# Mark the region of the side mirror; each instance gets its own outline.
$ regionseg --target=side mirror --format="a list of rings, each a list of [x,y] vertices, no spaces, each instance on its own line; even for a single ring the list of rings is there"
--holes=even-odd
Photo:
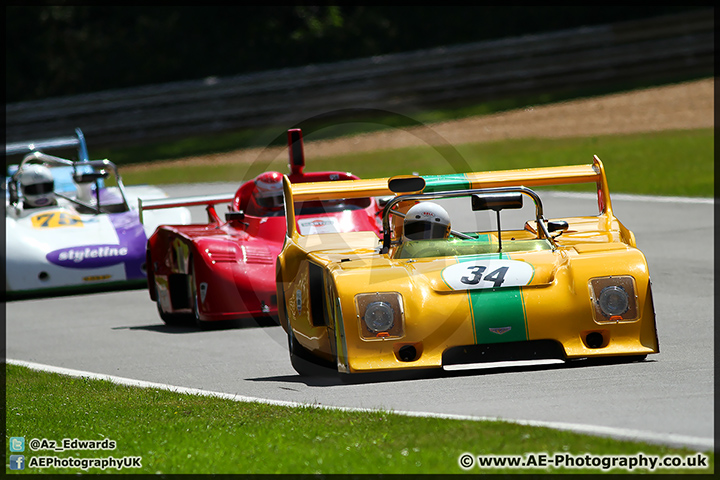
[[[567,222],[565,221],[549,221],[548,224],[548,232],[553,232],[557,231],[564,232],[568,230],[569,226]]]
[[[106,178],[109,176],[108,172],[104,170],[91,172],[83,173],[79,173],[73,174],[73,179],[76,183],[80,184],[85,183],[90,183],[100,179]]]
[[[228,221],[236,220],[240,221],[244,220],[245,216],[244,212],[242,211],[230,211],[225,213],[225,220]]]
[[[472,196],[472,210],[476,211],[493,210],[497,212],[504,209],[518,209],[523,207],[523,195],[520,193],[508,192],[510,193],[500,193],[488,195],[474,194]]]

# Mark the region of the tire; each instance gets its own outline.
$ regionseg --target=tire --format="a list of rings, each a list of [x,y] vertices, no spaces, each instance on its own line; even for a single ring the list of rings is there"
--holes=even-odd
[[[190,255],[189,260],[190,267],[188,277],[190,297],[189,301],[192,311],[192,317],[196,326],[202,329],[206,329],[210,328],[212,322],[207,322],[200,319],[199,312],[199,306],[198,293],[196,289],[196,284],[194,276],[193,258]]]
[[[199,316],[199,305],[197,293],[194,288],[191,290],[192,300],[191,298],[192,312],[193,318],[196,325],[197,326],[203,329],[207,327],[207,322],[202,321]],[[189,280],[194,286],[194,279],[191,274]]]
[[[153,281],[153,285],[155,289],[155,301],[158,313],[160,317],[165,324],[169,326],[174,326],[183,325],[188,322],[188,318],[187,314],[171,313],[166,312],[162,309],[157,292],[157,285]]]
[[[288,323],[288,348],[290,356],[291,364],[297,373],[302,376],[309,377],[333,376],[337,374],[336,367],[330,362],[324,361],[313,356],[311,352],[298,343],[292,332],[292,329]]]
[[[156,304],[158,313],[160,317],[166,325],[171,326],[175,326],[184,324],[187,320],[187,316],[182,314],[174,314],[163,311],[161,306],[159,300],[156,300]]]

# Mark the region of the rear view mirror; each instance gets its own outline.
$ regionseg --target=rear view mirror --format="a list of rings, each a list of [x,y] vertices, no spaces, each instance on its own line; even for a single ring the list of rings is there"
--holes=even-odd
[[[79,184],[84,183],[90,183],[100,179],[107,178],[110,174],[104,170],[91,172],[81,173],[77,173],[73,175],[74,181]]]
[[[392,196],[384,196],[380,197],[376,197],[376,200],[380,208],[384,208],[387,203],[395,197]]]
[[[520,193],[508,192],[510,193],[500,193],[484,195],[478,194],[473,194],[471,198],[472,200],[472,210],[476,211],[493,210],[497,212],[504,209],[518,209],[523,207],[523,195]]]
[[[479,211],[492,210],[496,212],[498,233],[497,233],[499,252],[502,252],[502,244],[500,220],[500,211],[504,209],[518,209],[523,207],[523,193],[509,192],[506,193],[480,194],[472,194],[471,199],[473,211]]]

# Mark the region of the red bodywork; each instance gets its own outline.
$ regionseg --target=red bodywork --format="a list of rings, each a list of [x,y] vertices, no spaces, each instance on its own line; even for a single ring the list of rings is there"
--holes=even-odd
[[[176,319],[192,314],[199,323],[246,317],[277,316],[277,306],[275,275],[275,261],[282,247],[286,231],[286,220],[283,212],[264,212],[254,201],[252,194],[256,184],[251,180],[242,184],[230,200],[225,222],[218,217],[213,203],[207,203],[209,222],[205,224],[175,225],[160,225],[148,241],[147,251],[148,286],[151,299],[157,302],[159,312],[165,323],[172,323]],[[338,204],[317,201],[295,206],[298,230],[332,228],[337,231],[374,231],[379,234],[381,227],[377,213],[381,209],[374,198],[364,198]],[[290,168],[289,180],[293,183],[359,179],[354,175],[342,172],[303,173],[302,140],[298,129],[289,132]]]

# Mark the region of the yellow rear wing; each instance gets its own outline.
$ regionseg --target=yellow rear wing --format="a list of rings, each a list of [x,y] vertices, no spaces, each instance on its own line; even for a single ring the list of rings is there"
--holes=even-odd
[[[588,183],[596,183],[599,214],[606,214],[608,226],[613,218],[608,186],[603,164],[598,157],[594,156],[592,164],[582,165],[551,167],[441,175],[419,176],[408,176],[385,178],[291,184],[285,175],[284,180],[284,189],[287,226],[287,235],[292,239],[297,233],[294,208],[294,203],[299,202],[385,196],[401,193],[425,193],[499,187],[518,186],[533,187]],[[421,189],[400,191],[396,188],[391,188],[390,182],[397,179],[411,180],[413,185],[421,185]]]

